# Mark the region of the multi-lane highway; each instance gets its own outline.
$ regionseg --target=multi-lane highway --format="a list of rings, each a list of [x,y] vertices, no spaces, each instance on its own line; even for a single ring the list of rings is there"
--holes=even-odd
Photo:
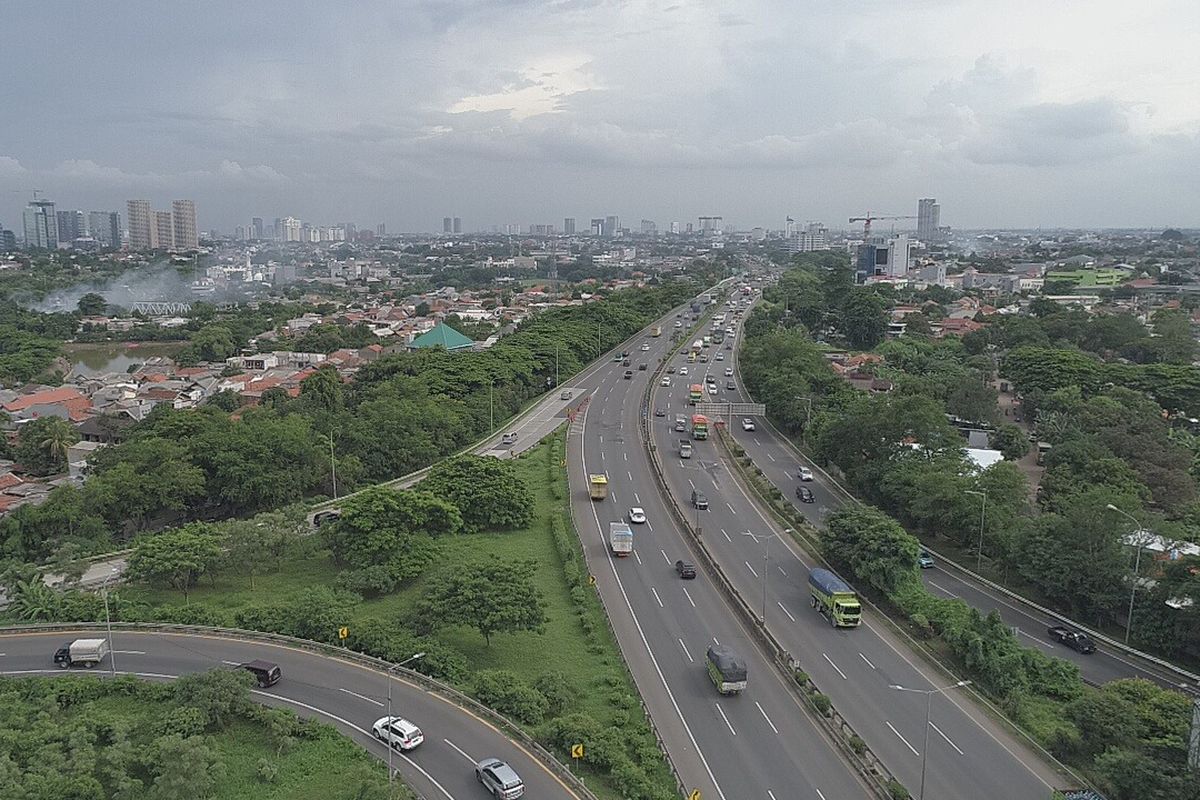
[[[671,428],[674,414],[694,411],[688,403],[688,384],[703,383],[707,371],[717,375],[718,395],[705,394],[705,399],[742,401],[737,391],[726,390],[726,366],[735,369],[736,347],[714,346],[710,352],[723,354],[723,360],[689,365],[689,376],[672,375],[669,386],[656,386],[651,405],[664,410],[667,416],[653,419],[652,436],[663,455],[666,479],[675,497],[688,505],[693,489],[708,495],[709,510],[694,512],[708,547],[740,594],[764,605],[768,629],[787,648],[876,754],[906,786],[914,790],[920,783],[923,749],[927,760],[926,798],[981,796],[1019,800],[1049,796],[1052,785],[1063,781],[1032,752],[953,690],[934,696],[927,743],[924,695],[892,689],[896,685],[917,690],[937,689],[946,683],[911,654],[880,621],[868,617],[859,629],[835,629],[810,608],[806,580],[812,560],[778,531],[725,468],[714,441],[693,442],[694,454],[689,460],[675,455],[680,434]],[[795,470],[795,459],[782,460],[772,454],[785,469]],[[731,426],[740,431],[741,419],[734,419]],[[684,366],[682,354],[673,363]]]
[[[380,758],[386,758],[386,747],[369,734],[373,722],[387,713],[388,679],[382,672],[356,663],[278,644],[200,635],[116,630],[112,638],[117,673],[161,680],[263,658],[280,664],[284,678],[270,689],[254,691],[257,700],[333,724]],[[402,677],[392,676],[392,712],[417,724],[426,736],[424,743],[408,753],[393,755],[393,765],[427,800],[481,800],[488,795],[474,777],[474,761],[493,756],[509,762],[525,782],[528,796],[581,800],[535,756],[479,717]],[[63,675],[51,661],[55,648],[75,638],[100,635],[93,631],[0,634],[0,676]],[[106,673],[107,661],[99,668],[72,674]]]
[[[631,348],[629,368],[617,362],[595,388],[587,411],[572,424],[568,447],[573,512],[587,558],[627,661],[688,792],[699,788],[702,798],[783,800],[861,798],[869,791],[798,703],[787,686],[751,641],[749,633],[703,571],[695,580],[681,581],[672,567],[677,559],[695,560],[684,533],[678,528],[656,487],[640,436],[641,397],[659,359],[669,354],[673,317],[669,317],[662,337],[651,337]],[[739,696],[720,697],[702,666],[708,646],[716,644],[732,647],[749,662],[749,688]],[[605,545],[609,522],[624,520],[633,506],[644,508],[648,521],[634,526],[635,549],[631,557],[613,558]],[[608,473],[609,498],[593,503],[586,490],[588,473]]]
[[[1070,661],[1078,666],[1085,680],[1098,684],[1119,678],[1138,677],[1197,693],[1200,687],[1190,676],[1101,644],[1095,654],[1084,655],[1050,640],[1045,633],[1048,626],[1062,624],[1062,620],[1042,613],[979,582],[952,566],[938,563],[922,572],[927,587],[937,595],[961,599],[984,613],[997,611],[1008,625],[1017,631],[1023,643],[1037,647],[1047,653]],[[757,420],[756,431],[743,431],[739,419],[729,428],[736,440],[772,484],[813,524],[821,525],[824,517],[847,501],[845,493],[833,485],[831,479],[764,420]],[[722,391],[721,400],[750,401],[741,386],[741,376],[737,372],[737,350],[734,346],[723,365],[733,366],[737,388],[733,391]],[[814,480],[803,482],[814,494],[814,503],[803,503],[796,500],[795,489],[800,484],[796,470],[803,464],[813,470]],[[722,368],[718,385],[725,386]]]

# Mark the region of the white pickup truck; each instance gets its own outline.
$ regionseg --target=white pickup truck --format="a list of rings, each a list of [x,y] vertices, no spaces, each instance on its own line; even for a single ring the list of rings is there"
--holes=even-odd
[[[102,662],[109,652],[109,644],[107,639],[77,639],[59,648],[54,655],[54,663],[61,669],[79,666],[91,668]]]

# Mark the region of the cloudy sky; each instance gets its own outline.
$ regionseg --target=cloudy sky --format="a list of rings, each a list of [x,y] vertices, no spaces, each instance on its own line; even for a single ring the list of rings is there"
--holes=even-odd
[[[628,0],[280,0],[180,2],[50,0],[10,4],[4,11],[0,77],[0,223],[15,228],[30,188],[42,189],[63,208],[122,209],[130,197],[196,199],[200,227],[230,231],[250,218],[293,215],[318,223],[346,221],[412,231],[439,229],[443,215],[461,215],[468,230],[616,214],[627,224],[721,215],[739,227],[781,226],[786,215],[840,227],[861,212],[914,214],[918,196],[938,197],[944,223],[956,227],[1200,225],[1200,5],[1193,0]]]

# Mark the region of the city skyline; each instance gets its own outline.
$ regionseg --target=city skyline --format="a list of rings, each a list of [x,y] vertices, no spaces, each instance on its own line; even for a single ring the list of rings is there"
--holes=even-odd
[[[759,0],[730,11],[711,3],[483,3],[462,1],[436,4],[364,2],[311,26],[311,15],[262,9],[272,26],[230,25],[240,10],[226,1],[198,8],[100,8],[77,2],[72,17],[96,36],[47,42],[37,36],[61,9],[21,6],[5,18],[11,44],[0,56],[9,74],[31,73],[5,87],[7,113],[0,135],[0,222],[15,230],[34,187],[71,209],[112,208],[131,196],[149,198],[158,208],[183,195],[203,209],[201,228],[229,231],[258,215],[384,223],[388,231],[434,231],[447,209],[468,222],[463,231],[617,212],[628,220],[695,220],[718,209],[742,228],[777,225],[784,214],[837,226],[863,212],[912,213],[912,198],[935,197],[948,209],[942,222],[958,228],[1193,227],[1200,224],[1200,202],[1187,177],[1200,169],[1200,119],[1192,85],[1200,60],[1186,38],[1200,10],[1177,0],[1149,0],[1134,10],[1115,2],[1090,3],[1087,14],[1022,0],[1000,7],[972,0],[819,9]],[[119,103],[72,77],[93,74],[125,89]],[[144,83],[147,72],[174,76],[168,84]]]

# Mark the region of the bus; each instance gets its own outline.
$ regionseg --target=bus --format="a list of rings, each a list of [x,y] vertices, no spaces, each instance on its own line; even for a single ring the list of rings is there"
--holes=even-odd
[[[704,440],[708,438],[708,421],[706,416],[700,414],[692,415],[692,438],[698,440]]]
[[[696,384],[692,384],[689,389],[689,403],[695,405],[702,401],[703,397],[703,386],[698,383]]]

